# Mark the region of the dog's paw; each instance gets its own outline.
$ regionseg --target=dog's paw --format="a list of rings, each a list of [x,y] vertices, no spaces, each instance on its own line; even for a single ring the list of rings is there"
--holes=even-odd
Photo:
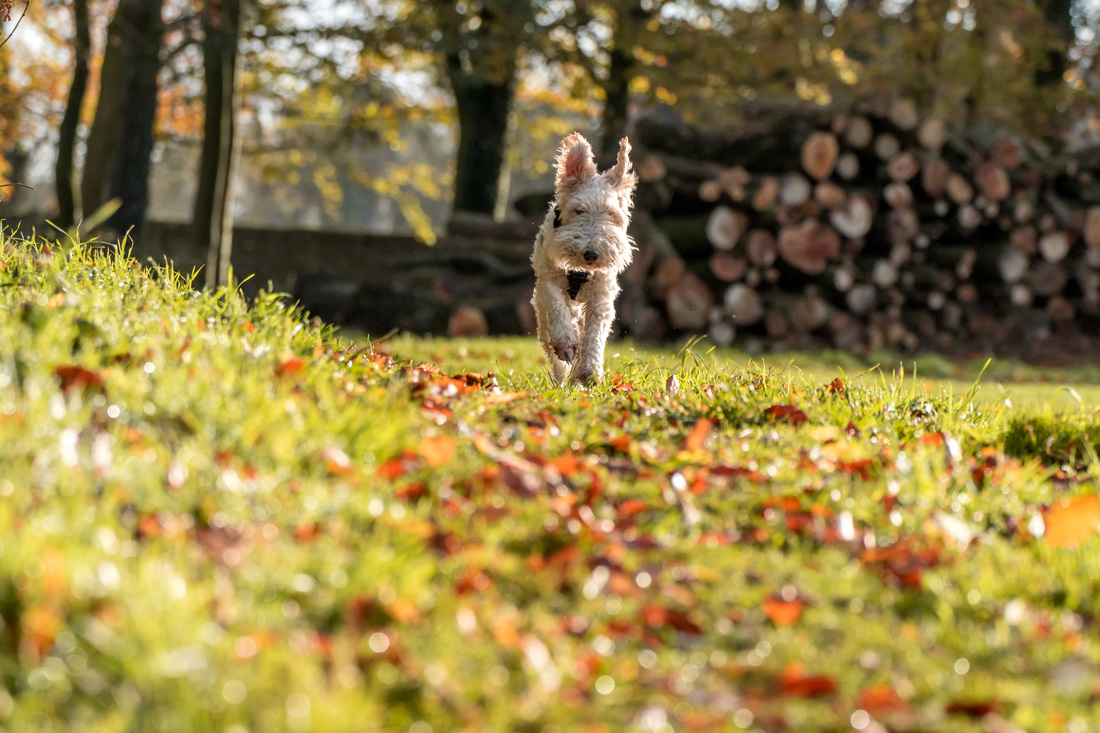
[[[601,380],[601,374],[589,367],[579,366],[572,372],[572,380],[576,383],[582,385],[589,385],[597,383]]]
[[[567,343],[551,343],[551,348],[558,359],[571,365],[576,358],[578,350],[578,342],[569,342]]]

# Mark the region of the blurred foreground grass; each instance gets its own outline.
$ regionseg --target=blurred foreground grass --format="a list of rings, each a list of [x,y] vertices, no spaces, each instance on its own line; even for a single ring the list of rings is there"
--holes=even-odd
[[[1093,481],[1100,426],[1086,372],[1045,373],[1007,364],[956,366],[938,360],[870,372],[840,355],[760,363],[695,347],[675,353],[615,348],[606,383],[585,393],[551,386],[531,339],[456,343],[405,338],[377,345],[318,330],[272,295],[249,304],[230,291],[194,292],[185,276],[77,247],[50,250],[8,239],[0,265],[0,726],[11,731],[648,731],[715,730],[1080,731],[1100,729],[1097,594],[1100,504]]]

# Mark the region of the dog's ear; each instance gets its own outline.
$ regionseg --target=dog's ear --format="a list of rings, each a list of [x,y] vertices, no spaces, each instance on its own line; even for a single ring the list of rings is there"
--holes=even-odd
[[[636,188],[637,178],[633,171],[630,159],[631,146],[628,137],[621,138],[616,165],[606,173],[612,185],[629,195]]]
[[[585,138],[581,134],[574,132],[563,140],[556,160],[557,168],[556,185],[559,195],[566,194],[579,184],[595,177],[597,173],[592,148]]]

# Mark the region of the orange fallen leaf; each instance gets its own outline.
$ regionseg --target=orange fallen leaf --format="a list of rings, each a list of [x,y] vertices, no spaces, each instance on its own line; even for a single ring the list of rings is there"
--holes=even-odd
[[[613,438],[609,441],[609,445],[614,449],[623,453],[629,453],[629,451],[632,440],[631,435],[623,434]]]
[[[456,452],[456,443],[452,438],[446,435],[440,435],[431,437],[425,437],[420,442],[418,451],[429,467],[437,468],[451,461]]]
[[[1044,535],[1048,543],[1056,547],[1072,548],[1081,544],[1095,532],[1100,518],[1100,497],[1094,494],[1071,498],[1062,499],[1041,510],[1045,527]]]
[[[282,360],[278,363],[275,369],[276,376],[283,376],[295,374],[304,368],[304,360],[298,357],[291,357]]]
[[[691,432],[685,440],[685,450],[692,451],[701,450],[713,427],[713,423],[708,418],[701,418],[695,424]]]
[[[793,626],[798,620],[807,603],[800,598],[796,597],[790,600],[786,600],[779,595],[771,595],[763,601],[762,608],[767,617],[778,626]]]
[[[638,499],[632,498],[624,501],[618,506],[618,513],[620,517],[625,517],[642,512],[649,508],[645,501]]]
[[[574,455],[563,455],[555,458],[547,464],[553,468],[564,477],[571,477],[576,475],[582,467],[581,463]]]
[[[935,447],[939,447],[943,445],[945,437],[942,432],[936,432],[932,433],[923,434],[919,439],[921,443]]]
[[[889,684],[876,684],[865,689],[860,692],[857,699],[857,705],[873,716],[877,716],[885,712],[894,711],[902,712],[908,708],[904,699]]]

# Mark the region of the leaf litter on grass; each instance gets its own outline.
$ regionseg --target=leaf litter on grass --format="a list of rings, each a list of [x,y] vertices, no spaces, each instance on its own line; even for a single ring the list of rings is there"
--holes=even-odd
[[[490,341],[428,361],[401,355],[407,344],[354,343],[312,326],[272,295],[247,303],[230,288],[200,294],[175,272],[92,254],[9,241],[4,248],[5,319],[0,318],[0,449],[8,471],[0,480],[0,615],[9,634],[0,640],[7,684],[0,715],[13,730],[50,720],[62,728],[208,730],[829,730],[1058,730],[1097,727],[1095,495],[1087,450],[1062,458],[1023,439],[1027,414],[991,411],[971,395],[929,394],[901,377],[811,382],[791,371],[733,364],[688,351],[666,361],[616,358],[607,383],[583,391],[553,387],[531,348]]]

